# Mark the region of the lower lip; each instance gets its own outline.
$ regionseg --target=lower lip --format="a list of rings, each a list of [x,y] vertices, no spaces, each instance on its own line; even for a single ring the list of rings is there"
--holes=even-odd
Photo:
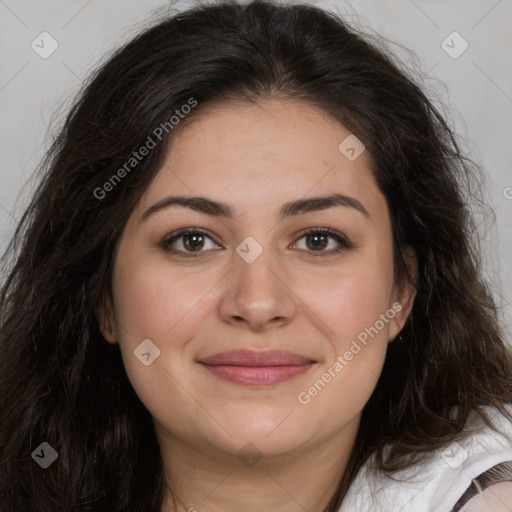
[[[304,373],[312,367],[314,363],[308,363],[301,365],[269,366],[238,366],[220,365],[216,366],[203,364],[204,367],[222,379],[246,386],[256,387],[259,386],[269,386],[281,383],[294,378]]]

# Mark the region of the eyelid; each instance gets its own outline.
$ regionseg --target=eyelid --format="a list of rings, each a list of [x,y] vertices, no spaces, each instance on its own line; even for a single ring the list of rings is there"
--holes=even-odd
[[[308,234],[315,233],[327,234],[335,238],[339,238],[343,242],[347,244],[347,245],[351,245],[348,238],[341,232],[336,229],[326,225],[323,226],[321,226],[308,228],[300,232],[297,236],[297,240],[298,240]]]
[[[325,251],[308,251],[300,250],[314,257],[325,257],[337,254],[346,250],[355,247],[344,234],[329,226],[314,226],[306,229],[297,235],[293,245],[306,236],[313,234],[321,234],[326,235],[331,238],[335,239],[338,244],[338,248]],[[184,228],[172,233],[171,235],[165,237],[163,241],[159,244],[165,251],[184,257],[198,257],[203,253],[207,253],[212,250],[202,251],[184,251],[172,248],[171,244],[176,240],[189,234],[201,234],[211,239],[216,245],[220,245],[215,240],[215,238],[207,229],[199,228],[195,227]]]
[[[215,240],[213,235],[207,230],[200,228],[193,227],[191,228],[184,228],[172,233],[164,238],[162,242],[159,245],[169,252],[177,254],[187,254],[187,252],[171,248],[171,244],[176,240],[185,236],[189,234],[200,234],[205,236],[209,238],[217,245],[219,245]],[[209,251],[197,251],[197,253],[204,253]],[[192,252],[188,252],[188,254],[193,254]]]
[[[344,234],[329,226],[318,227],[308,228],[299,235],[294,245],[300,240],[306,236],[312,234],[320,234],[325,235],[336,240],[338,247],[327,251],[302,251],[307,253],[307,255],[314,257],[324,257],[333,256],[355,247]]]

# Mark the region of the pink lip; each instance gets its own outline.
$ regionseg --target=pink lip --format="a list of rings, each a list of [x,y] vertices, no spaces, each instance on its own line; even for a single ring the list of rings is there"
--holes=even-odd
[[[226,380],[247,386],[267,386],[277,384],[291,379],[305,372],[317,362],[308,358],[289,352],[278,350],[262,351],[240,350],[218,353],[199,360],[202,365],[217,376]]]

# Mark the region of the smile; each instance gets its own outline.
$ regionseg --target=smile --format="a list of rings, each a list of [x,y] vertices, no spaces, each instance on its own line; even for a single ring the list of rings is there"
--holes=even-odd
[[[202,359],[198,362],[208,370],[221,379],[242,385],[251,387],[275,385],[297,377],[308,371],[317,362],[300,355],[288,352],[276,350],[267,351],[233,350],[234,351],[219,353]]]

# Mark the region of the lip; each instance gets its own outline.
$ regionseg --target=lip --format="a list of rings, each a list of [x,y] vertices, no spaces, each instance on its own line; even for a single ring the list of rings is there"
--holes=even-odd
[[[259,351],[247,350],[234,350],[226,352],[222,352],[203,358],[198,361],[201,365],[220,378],[235,383],[251,387],[260,386],[269,386],[290,380],[304,373],[314,365],[316,361],[298,354],[280,350]]]
[[[214,354],[200,359],[199,362],[205,364],[215,366],[221,365],[240,366],[281,366],[302,365],[308,363],[317,362],[313,360],[295,353],[281,350],[273,350],[261,351],[242,349],[238,349]]]

